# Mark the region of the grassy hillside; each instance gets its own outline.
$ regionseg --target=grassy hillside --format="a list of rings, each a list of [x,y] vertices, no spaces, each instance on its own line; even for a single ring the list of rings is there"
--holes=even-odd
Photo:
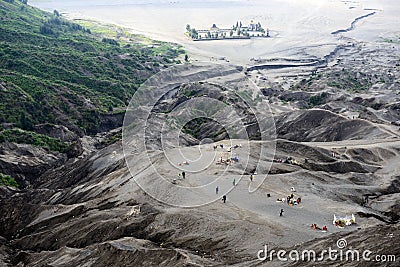
[[[135,91],[147,78],[162,68],[178,63],[177,57],[184,52],[176,45],[154,41],[152,46],[127,37],[120,40],[116,40],[93,33],[83,26],[64,19],[56,12],[52,14],[27,5],[19,0],[0,0],[0,124],[9,123],[25,130],[32,130],[34,125],[44,123],[60,124],[79,134],[93,134],[99,131],[104,115],[108,118],[113,114],[121,113]]]

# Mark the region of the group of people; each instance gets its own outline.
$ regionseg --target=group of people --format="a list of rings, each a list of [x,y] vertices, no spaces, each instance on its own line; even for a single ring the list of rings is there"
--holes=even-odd
[[[228,150],[226,151],[230,152],[233,150],[231,149],[236,149],[240,147],[242,147],[240,143],[239,145],[236,145],[232,147],[232,146],[228,148]]]
[[[186,174],[184,170],[183,172],[179,173],[178,176],[179,179],[185,179],[186,178]],[[177,182],[177,179],[173,179],[172,182],[174,184],[178,183]]]
[[[301,197],[298,197],[296,200],[293,193],[290,194],[292,195],[288,195],[286,199],[287,204],[291,206],[300,204],[302,200],[301,201]]]
[[[217,160],[216,164],[218,165],[221,164],[232,165],[233,162],[238,162],[239,160],[238,156],[233,156],[235,157],[227,158],[225,161],[222,156]]]
[[[218,147],[218,145],[214,145],[213,148],[214,151],[216,151]],[[219,145],[222,150],[224,147],[224,146],[225,145],[221,144]]]
[[[302,201],[301,197],[299,197],[295,198],[294,192],[296,192],[295,187],[290,187],[291,194],[286,197],[286,199],[282,197],[282,202],[286,202],[289,206],[297,205],[301,203]],[[327,227],[326,225],[321,228],[316,224],[315,223],[311,225],[312,230],[317,230],[328,231]],[[236,157],[224,161],[222,157],[220,157],[220,163],[224,162],[228,164],[229,162],[234,161],[238,161],[237,155]],[[179,178],[185,179],[186,175],[185,171],[182,171],[182,172],[178,174]],[[286,163],[295,164],[291,158],[289,158],[284,162]],[[222,199],[223,203],[226,203],[227,199],[227,196],[223,194]],[[335,226],[341,226],[341,221],[338,220],[334,222]],[[254,174],[250,174],[249,178],[251,183],[252,182],[254,178]],[[279,216],[282,217],[284,212],[284,209],[280,209]],[[217,185],[214,192],[218,195],[219,193],[219,188]],[[236,180],[235,177],[232,181],[233,186],[236,186]],[[220,145],[220,146],[223,150],[224,146],[225,145],[221,144]],[[214,145],[214,150],[215,150],[219,147],[215,145]],[[367,196],[365,202],[368,202],[368,198]],[[277,203],[279,201],[280,203],[281,199],[277,199]],[[188,165],[189,163],[187,162],[182,163]],[[173,183],[176,183],[176,179],[174,179]],[[234,148],[240,147],[237,145]],[[283,162],[279,160],[278,160],[278,162]]]
[[[232,150],[232,149],[236,149],[240,147],[242,147],[242,146],[240,143],[239,145],[237,144],[233,146],[231,146],[226,150],[229,152],[233,151]],[[218,145],[214,145],[213,148],[213,149],[215,152],[218,148]],[[224,149],[224,144],[220,144],[219,147],[222,149]]]
[[[290,190],[292,193],[285,198],[280,199],[279,197],[276,201],[277,202],[285,202],[290,206],[296,205],[300,204],[302,200],[301,197],[297,197],[297,200],[295,197],[293,193],[294,192],[296,192],[296,189],[293,187],[291,187]],[[285,210],[281,209],[279,215],[280,217],[283,216],[284,211]],[[253,179],[251,178],[250,178],[251,180]],[[270,196],[270,194],[267,195]]]
[[[322,227],[322,229],[316,224],[312,224],[311,227],[313,230],[317,230],[328,231],[327,226],[326,225]]]
[[[278,163],[283,163],[295,165],[299,165],[298,161],[297,160],[292,158],[293,157],[288,157],[285,159],[274,159],[273,162]]]
[[[217,165],[224,164],[228,165],[232,165],[232,163],[237,162],[239,161],[239,157],[237,155],[230,157],[228,155],[226,159],[223,158],[223,156],[220,156],[216,162]],[[237,144],[233,146],[230,146],[227,150],[227,152],[231,152],[233,148],[234,149],[242,147],[241,144]],[[217,145],[213,145],[213,150],[216,151],[217,151],[218,147],[224,150],[224,144],[220,143],[222,144]]]

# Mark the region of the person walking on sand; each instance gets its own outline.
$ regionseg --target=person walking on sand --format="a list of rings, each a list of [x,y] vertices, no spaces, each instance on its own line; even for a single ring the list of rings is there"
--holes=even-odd
[[[284,210],[282,208],[280,211],[280,217],[284,216],[283,215]]]
[[[233,182],[233,186],[237,185],[236,184],[236,181],[234,177]]]
[[[185,179],[185,176],[186,174],[183,170],[182,175],[183,179]]]
[[[253,178],[253,174],[251,174],[250,176],[250,180],[252,183],[254,176]]]
[[[222,198],[224,204],[225,202],[226,204],[226,196],[225,194]]]
[[[216,192],[216,193],[217,195],[219,191],[219,187],[217,185],[215,190]]]

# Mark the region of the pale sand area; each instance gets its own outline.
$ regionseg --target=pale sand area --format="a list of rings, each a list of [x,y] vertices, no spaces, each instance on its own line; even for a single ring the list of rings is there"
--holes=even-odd
[[[380,1],[375,0],[355,1],[326,0],[322,1],[304,0],[273,0],[263,1],[259,0],[213,1],[137,1],[130,0],[108,1],[104,0],[100,1],[88,0],[84,1],[70,0],[65,1],[45,0],[32,0],[29,4],[51,11],[55,9],[67,14],[70,18],[87,18],[120,25],[130,29],[134,32],[159,40],[175,42],[183,45],[192,57],[202,60],[208,60],[212,57],[226,57],[229,61],[237,63],[247,63],[250,58],[275,58],[279,57],[296,58],[322,57],[332,51],[336,45],[347,41],[330,33],[334,31],[348,28],[354,19],[375,11],[376,14],[358,22],[355,30],[341,35],[372,41],[378,40],[383,36],[393,36],[400,25],[397,15],[399,10],[397,2],[392,0]],[[213,23],[222,28],[230,28],[238,19],[246,24],[252,19],[260,22],[264,28],[269,28],[273,37],[265,39],[215,41],[207,42],[194,42],[188,39],[184,34],[186,23],[197,29],[208,29]]]

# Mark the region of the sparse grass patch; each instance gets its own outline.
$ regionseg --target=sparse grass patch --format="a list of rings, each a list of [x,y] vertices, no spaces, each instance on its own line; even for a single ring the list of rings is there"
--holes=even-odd
[[[64,153],[69,149],[69,145],[61,140],[44,135],[35,133],[35,132],[26,131],[19,129],[7,129],[0,132],[0,142],[12,142],[20,144],[30,144],[35,146],[40,147],[46,148],[52,151],[56,151]]]
[[[15,180],[15,179],[8,175],[3,175],[5,174],[0,173],[0,186],[10,186],[16,188],[20,187],[19,186],[19,185]]]

